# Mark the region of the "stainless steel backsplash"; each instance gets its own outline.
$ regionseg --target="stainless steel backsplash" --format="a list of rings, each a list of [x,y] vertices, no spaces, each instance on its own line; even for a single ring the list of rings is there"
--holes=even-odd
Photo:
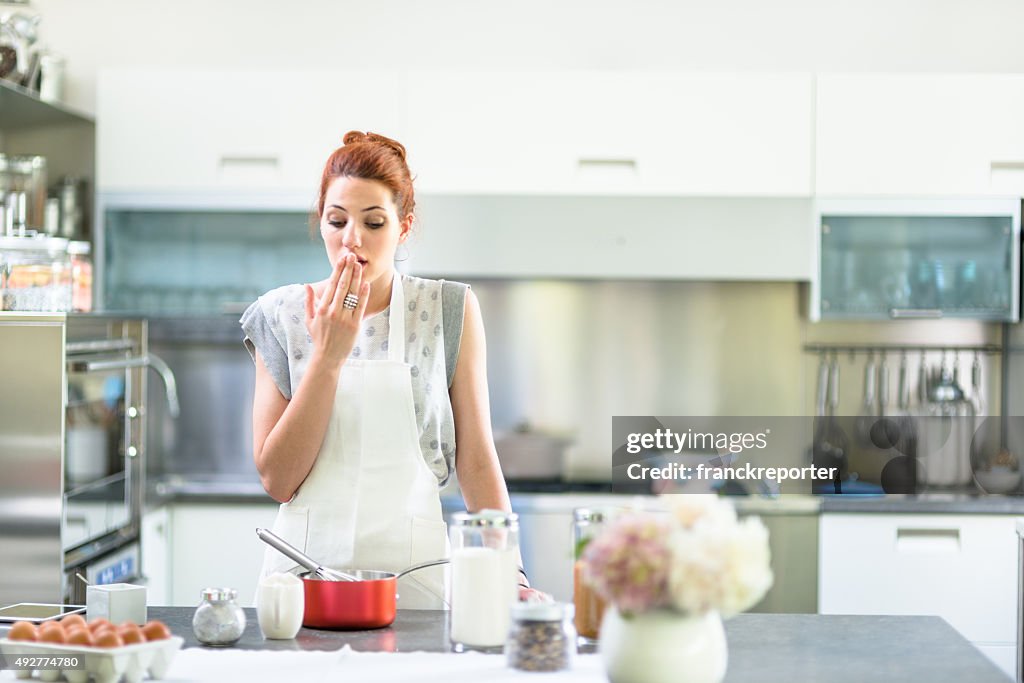
[[[790,282],[743,282],[474,280],[470,282],[480,301],[486,330],[492,423],[498,433],[521,424],[567,434],[574,441],[567,454],[567,475],[577,479],[610,477],[611,415],[813,415],[813,380],[817,358],[803,351],[805,342],[950,344],[999,343],[1002,329],[997,325],[966,322],[809,323],[802,309],[802,285]],[[156,321],[151,325],[151,348],[166,359],[178,377],[183,415],[176,423],[166,416],[166,402],[160,391],[151,389],[151,473],[196,478],[256,479],[251,453],[251,410],[254,375],[235,317],[219,319]],[[863,359],[842,357],[845,378],[840,412],[857,413]],[[989,405],[998,405],[998,358],[985,358]]]

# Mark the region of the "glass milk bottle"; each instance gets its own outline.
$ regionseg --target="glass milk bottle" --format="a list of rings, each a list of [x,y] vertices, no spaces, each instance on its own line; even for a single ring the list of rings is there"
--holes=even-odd
[[[518,516],[514,513],[486,510],[479,513],[461,513],[454,515],[449,527],[451,542],[451,593],[450,636],[453,648],[457,653],[466,650],[501,651],[509,631],[511,607],[518,599]]]
[[[592,588],[583,581],[582,573],[583,567],[582,555],[587,543],[600,534],[611,517],[612,511],[607,509],[578,508],[574,510],[573,531],[573,556],[574,560],[573,579],[573,600],[575,611],[575,626],[580,640],[584,643],[596,643],[605,608],[605,602]]]

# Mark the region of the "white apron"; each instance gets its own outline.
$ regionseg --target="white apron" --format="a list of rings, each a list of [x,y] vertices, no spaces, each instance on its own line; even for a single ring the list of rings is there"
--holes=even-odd
[[[422,458],[414,407],[410,367],[405,361],[405,299],[399,275],[394,274],[389,319],[388,360],[348,360],[342,368],[327,432],[311,471],[290,501],[281,505],[272,531],[323,565],[343,569],[367,569],[396,572],[416,563],[449,556],[449,545],[438,492],[438,481]],[[447,569],[445,565],[415,572],[398,579],[399,609],[446,609],[445,592]],[[277,571],[294,571],[298,565],[271,548],[266,549],[261,577]]]

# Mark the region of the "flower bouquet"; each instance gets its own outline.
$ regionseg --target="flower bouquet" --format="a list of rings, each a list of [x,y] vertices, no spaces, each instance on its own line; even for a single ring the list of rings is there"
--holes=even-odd
[[[611,681],[647,682],[664,680],[719,681],[724,677],[727,656],[721,619],[741,612],[756,604],[773,584],[767,530],[758,518],[738,519],[732,504],[713,495],[673,495],[668,513],[632,513],[617,518],[583,550],[582,578],[611,606],[602,625],[599,644]]]

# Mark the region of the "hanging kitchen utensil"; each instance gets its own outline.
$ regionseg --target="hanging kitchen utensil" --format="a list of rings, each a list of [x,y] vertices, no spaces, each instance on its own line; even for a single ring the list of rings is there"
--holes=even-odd
[[[885,450],[895,447],[899,440],[899,423],[889,416],[888,404],[890,391],[888,362],[884,351],[878,367],[878,417],[871,426],[871,443],[880,449]]]
[[[870,447],[872,443],[871,430],[877,418],[876,391],[876,373],[874,353],[870,352],[866,362],[864,372],[863,395],[859,413],[854,422],[854,438],[857,444],[862,447]]]
[[[944,358],[938,372],[934,373],[927,392],[926,415],[922,419],[923,426],[919,436],[918,455],[924,459],[924,483],[930,486],[953,487],[969,483],[971,478],[970,457],[970,446],[974,421],[973,406],[965,397],[963,390],[954,379],[954,375],[947,365]]]
[[[885,492],[909,494],[916,493],[917,483],[916,437],[914,423],[909,411],[910,393],[906,352],[901,354],[898,374],[897,399],[897,407],[891,419],[896,426],[897,434],[894,442],[896,453],[884,466],[880,475],[880,481]]]
[[[846,435],[838,424],[836,413],[839,405],[840,373],[837,355],[833,353],[829,370],[828,393],[828,400],[825,418],[823,422],[823,435],[816,441],[817,445],[814,455],[814,463],[816,467],[823,467],[833,469],[835,473],[832,484],[833,493],[842,493],[842,480],[846,473],[848,465],[847,458],[849,443]]]
[[[1015,417],[987,416],[981,383],[981,367],[979,355],[976,351],[972,368],[972,391],[971,400],[976,412],[975,427],[971,444],[971,466],[972,476],[977,487],[986,493],[995,494],[1005,494],[1018,491],[1022,478],[1020,460],[1008,444],[1009,423],[1021,419]]]

